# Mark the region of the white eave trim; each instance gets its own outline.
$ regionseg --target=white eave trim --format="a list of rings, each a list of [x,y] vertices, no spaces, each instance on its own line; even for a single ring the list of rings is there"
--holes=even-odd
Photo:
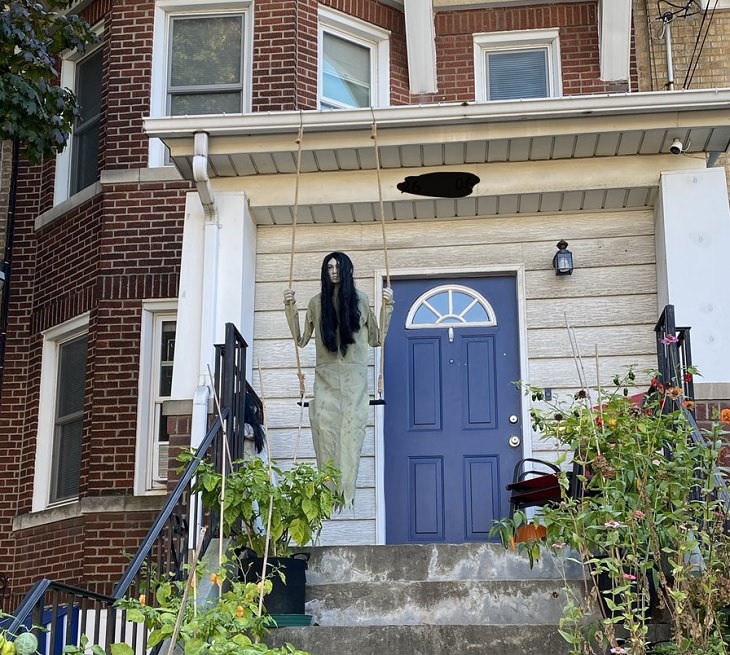
[[[411,94],[429,94],[437,92],[436,55],[435,44],[435,30],[432,0],[404,0],[404,6],[407,52],[410,90]]]
[[[187,138],[198,132],[207,132],[209,136],[247,136],[297,132],[301,124],[306,132],[321,132],[351,130],[370,130],[374,120],[379,129],[430,127],[440,125],[467,125],[471,123],[523,122],[541,120],[588,117],[614,117],[626,115],[730,109],[730,88],[598,95],[480,103],[468,105],[456,104],[409,105],[391,107],[320,111],[255,112],[246,114],[181,116],[144,119],[144,130],[150,138]],[[725,121],[730,125],[730,110]]]
[[[621,81],[628,80],[630,76],[630,56],[632,12],[632,0],[599,0],[599,25],[600,79],[606,81]]]

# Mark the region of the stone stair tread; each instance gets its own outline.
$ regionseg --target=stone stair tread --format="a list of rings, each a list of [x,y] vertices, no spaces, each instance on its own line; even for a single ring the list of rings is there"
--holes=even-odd
[[[570,651],[569,645],[560,637],[556,626],[519,624],[515,625],[416,625],[394,626],[319,626],[277,629],[271,631],[264,641],[271,646],[280,646],[287,642],[314,655],[382,655],[386,654],[405,655],[436,655],[457,653],[464,655],[543,655],[567,655]]]
[[[559,622],[566,599],[563,582],[554,580],[503,581],[401,581],[385,583],[347,583],[323,585],[307,589],[306,611],[314,616],[316,621],[322,625],[476,624],[506,624],[524,622],[555,624]],[[572,584],[575,596],[581,596],[584,590],[579,582]]]
[[[583,568],[569,557],[561,560],[545,555],[532,569],[526,556],[510,550],[505,550],[501,545],[493,543],[471,543],[467,544],[425,544],[362,546],[325,546],[306,549],[311,553],[307,579],[308,586],[336,582],[385,582],[393,580],[486,580],[583,579]]]

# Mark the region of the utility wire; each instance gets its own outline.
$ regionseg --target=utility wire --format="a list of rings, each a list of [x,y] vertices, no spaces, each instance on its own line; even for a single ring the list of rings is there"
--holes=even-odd
[[[697,41],[699,41],[700,34],[702,33],[702,27],[706,24],[703,37],[696,58],[690,60],[690,65],[687,72],[683,86],[684,89],[689,88],[700,61],[704,47],[714,16],[718,1],[716,0],[709,15],[709,19],[707,19],[708,12],[707,8],[703,14],[703,18],[698,35]]]

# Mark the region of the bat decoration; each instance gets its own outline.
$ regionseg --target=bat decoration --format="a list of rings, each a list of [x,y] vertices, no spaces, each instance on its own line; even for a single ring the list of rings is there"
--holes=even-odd
[[[467,196],[471,194],[474,186],[480,182],[480,178],[472,173],[464,172],[433,172],[415,176],[407,176],[403,182],[398,183],[397,187],[401,192],[424,196],[448,198],[457,198]]]

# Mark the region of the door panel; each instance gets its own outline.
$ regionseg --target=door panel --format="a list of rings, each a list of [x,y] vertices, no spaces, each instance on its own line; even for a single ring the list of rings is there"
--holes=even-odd
[[[402,280],[393,282],[396,303],[387,341],[384,378],[386,383],[385,444],[386,539],[388,543],[485,541],[493,521],[508,512],[508,501],[504,488],[522,451],[508,445],[511,434],[521,435],[521,425],[511,425],[508,417],[521,415],[521,395],[514,382],[520,378],[515,277],[502,276],[435,280]],[[428,297],[429,290],[442,288],[454,291]],[[473,304],[471,296],[484,299],[484,304]],[[409,315],[417,326],[405,328]],[[494,321],[486,320],[490,311]]]

